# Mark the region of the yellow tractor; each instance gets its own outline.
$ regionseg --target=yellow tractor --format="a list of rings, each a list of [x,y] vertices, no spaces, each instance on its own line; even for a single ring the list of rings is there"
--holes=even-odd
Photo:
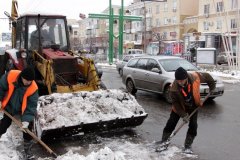
[[[53,14],[52,15],[46,14],[25,14],[20,16],[17,12],[17,0],[12,0],[12,10],[11,15],[6,12],[5,13],[12,22],[12,49],[6,50],[4,55],[1,55],[0,60],[1,74],[12,69],[17,69],[21,70],[28,66],[34,67],[36,75],[36,81],[38,85],[40,95],[50,95],[53,93],[70,93],[82,91],[95,91],[101,89],[101,81],[97,73],[93,60],[91,59],[79,56],[70,49],[69,34],[67,23],[66,16]],[[92,124],[84,123],[75,126],[60,128],[62,129],[57,128],[49,133],[56,132],[52,135],[63,133],[63,134],[68,133],[76,134],[80,132],[88,132],[102,128],[111,129],[122,127],[135,126],[140,125],[147,116],[147,114],[141,114],[137,118],[129,117],[119,120],[112,120],[104,122]],[[48,136],[48,133],[44,134],[41,133],[39,137]],[[36,119],[37,128],[41,127]]]

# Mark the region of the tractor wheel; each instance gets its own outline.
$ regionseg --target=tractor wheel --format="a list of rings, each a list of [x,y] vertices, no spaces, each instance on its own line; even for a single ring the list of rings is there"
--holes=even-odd
[[[107,89],[106,85],[102,82],[100,84],[100,89],[106,90]]]
[[[128,92],[130,92],[133,96],[137,91],[137,89],[136,89],[134,84],[132,80],[130,79],[128,79],[126,83],[126,87]]]
[[[170,95],[170,87],[171,89],[170,85],[166,85],[168,86],[165,86],[164,93],[163,94],[166,101],[171,104],[172,103],[172,99]]]

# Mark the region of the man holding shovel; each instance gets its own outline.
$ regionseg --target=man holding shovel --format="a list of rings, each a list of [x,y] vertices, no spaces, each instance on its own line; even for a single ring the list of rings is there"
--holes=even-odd
[[[39,95],[38,94],[38,88],[36,82],[34,81],[35,77],[35,73],[33,68],[27,67],[23,71],[15,70],[11,70],[7,73],[2,76],[0,80],[0,96],[1,104],[0,102],[1,109],[7,111],[10,115],[15,116],[20,116],[22,124],[22,130],[27,129],[32,130],[34,117],[36,112],[37,104]],[[30,150],[32,145],[32,137],[27,133],[23,131],[24,146],[24,150],[26,154],[27,159],[33,159],[34,157]],[[12,123],[12,119],[8,117],[5,113],[0,121],[0,136],[5,133],[8,128]]]
[[[180,118],[186,123],[189,123],[189,126],[185,140],[183,152],[191,154],[192,152],[191,146],[193,141],[197,134],[197,119],[198,113],[196,110],[197,107],[202,107],[202,103],[200,97],[200,83],[208,83],[210,94],[215,88],[215,84],[214,80],[211,75],[207,73],[202,73],[196,72],[188,73],[184,68],[180,67],[175,71],[175,80],[172,85],[170,92],[172,100],[172,110],[170,116],[164,129],[162,136],[162,140],[160,146],[157,150],[158,151],[166,150],[169,144],[170,139],[169,138],[173,132]]]

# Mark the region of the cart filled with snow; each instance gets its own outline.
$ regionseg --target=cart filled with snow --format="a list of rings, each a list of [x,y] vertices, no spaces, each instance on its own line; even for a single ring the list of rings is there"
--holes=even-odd
[[[38,109],[38,115],[36,116],[35,123],[36,132],[38,136],[43,139],[50,139],[62,137],[70,136],[78,134],[83,134],[90,133],[98,131],[103,131],[120,128],[129,127],[134,127],[140,125],[144,120],[147,116],[147,114],[142,107],[138,103],[134,97],[128,93],[124,92],[120,90],[97,90],[99,91],[88,92],[84,91],[72,93],[56,93],[49,95],[43,96],[39,98]]]

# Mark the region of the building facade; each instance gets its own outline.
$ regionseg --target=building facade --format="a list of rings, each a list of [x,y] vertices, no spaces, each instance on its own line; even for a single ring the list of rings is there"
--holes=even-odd
[[[237,13],[239,0],[199,0],[199,9],[198,15],[192,17],[188,17],[184,19],[185,32],[184,36],[185,46],[185,51],[191,48],[195,48],[199,47],[206,48],[217,48],[217,54],[224,51],[223,43],[223,39],[222,35],[231,35],[233,45],[233,49],[236,50],[236,38],[239,26],[239,18]]]

